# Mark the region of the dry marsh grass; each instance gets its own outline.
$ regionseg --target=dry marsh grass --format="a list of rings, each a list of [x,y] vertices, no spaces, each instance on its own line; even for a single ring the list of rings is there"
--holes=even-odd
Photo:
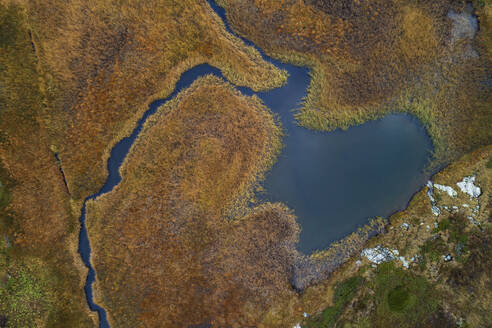
[[[205,1],[126,2],[102,1],[15,1],[1,0],[0,5],[0,89],[0,149],[1,175],[0,198],[1,278],[11,275],[13,288],[7,298],[1,297],[0,323],[17,326],[84,327],[93,325],[85,300],[82,286],[86,273],[76,252],[81,199],[98,190],[106,175],[106,160],[113,145],[130,131],[153,99],[170,95],[182,72],[198,64],[207,62],[221,69],[228,79],[239,85],[246,85],[255,90],[264,90],[284,83],[287,75],[263,60],[257,51],[226,32],[222,23]],[[36,311],[24,311],[30,302],[36,303]],[[64,184],[59,165],[63,168],[68,188]],[[61,162],[57,161],[53,153],[57,152]],[[212,144],[208,146],[212,152],[216,145]]]
[[[154,99],[170,95],[182,72],[200,63],[208,63],[221,69],[226,77],[235,84],[248,86],[255,90],[263,90],[281,85],[286,79],[286,74],[263,60],[258,52],[227,32],[220,19],[205,1],[148,1],[144,2],[91,0],[87,1],[33,1],[24,2],[32,35],[39,61],[50,110],[44,118],[46,125],[51,128],[52,142],[56,147],[63,162],[69,187],[74,198],[81,199],[96,191],[101,185],[106,174],[105,163],[114,144],[129,133],[150,102]]]
[[[25,12],[17,5],[0,6],[0,69],[2,78],[0,82],[0,175],[2,194],[0,205],[0,295],[0,320],[9,327],[49,326],[54,327],[90,327],[92,323],[89,318],[79,274],[68,245],[78,238],[76,232],[77,218],[71,215],[69,200],[55,157],[49,146],[49,134],[40,122],[44,114],[44,95],[41,90],[36,59],[30,42]]]
[[[247,194],[272,163],[280,147],[280,131],[271,112],[255,97],[244,97],[229,84],[214,76],[207,76],[196,81],[174,99],[160,107],[155,115],[149,118],[121,169],[123,180],[114,191],[88,203],[87,222],[93,250],[93,261],[98,274],[99,301],[105,305],[114,324],[120,327],[185,327],[210,321],[216,326],[250,326],[255,324],[280,295],[293,293],[289,287],[290,266],[296,255],[295,246],[298,230],[294,217],[286,207],[279,204],[265,204],[252,210],[245,207],[245,215],[228,220],[230,205],[237,206],[236,200]]]
[[[9,277],[8,295],[0,299],[0,323],[23,326],[92,327],[83,293],[80,261],[74,251],[77,240],[76,228],[81,199],[97,190],[106,176],[106,160],[113,145],[130,131],[151,100],[169,95],[182,72],[204,61],[220,68],[231,82],[261,91],[284,83],[287,75],[261,59],[258,53],[229,34],[205,1],[112,1],[0,0],[0,163],[0,285]],[[351,259],[331,277],[297,296],[290,285],[298,228],[291,212],[282,204],[265,204],[251,210],[248,206],[254,186],[272,164],[280,148],[280,129],[272,114],[254,97],[245,97],[217,78],[205,77],[171,101],[150,118],[122,168],[123,182],[111,193],[88,204],[88,224],[98,277],[96,298],[108,308],[113,324],[124,327],[176,327],[210,322],[218,326],[243,326],[286,327],[295,324],[304,312],[315,313],[330,305],[334,283],[359,272]],[[415,113],[427,126],[441,158],[449,159],[491,141],[490,60],[490,6],[475,3],[481,27],[475,39],[449,44],[453,26],[447,16],[448,11],[464,12],[464,2],[367,1],[339,2],[332,6],[325,1],[223,1],[234,27],[270,53],[313,68],[313,77],[304,108],[297,115],[303,125],[316,129],[334,129],[374,118],[392,109]],[[484,166],[490,157],[490,148],[471,154],[437,176],[444,184],[475,172],[484,190],[481,200],[490,199],[490,174]],[[456,301],[448,304],[478,327],[483,323],[483,305],[463,295],[471,276],[458,264],[448,272],[461,295],[444,285],[445,294]],[[409,209],[393,216],[393,229],[406,218],[434,223],[424,191],[414,197]],[[385,242],[410,252],[418,250],[429,232],[416,229],[403,239],[394,231],[369,242]],[[471,263],[480,272],[491,239],[480,234],[470,237]],[[361,243],[355,241],[318,255],[320,259],[331,257],[339,249],[359,250]],[[68,183],[68,194],[52,150],[58,151]],[[472,288],[491,286],[487,276],[480,274]],[[490,223],[490,201],[480,212],[480,221]],[[428,279],[437,279],[430,270],[423,272]],[[480,57],[469,56],[469,45]],[[340,318],[350,321],[346,312]]]

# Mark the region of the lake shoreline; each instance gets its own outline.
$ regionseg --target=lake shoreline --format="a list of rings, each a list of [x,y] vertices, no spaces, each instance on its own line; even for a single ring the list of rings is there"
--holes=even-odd
[[[220,70],[207,64],[202,64],[193,67],[181,74],[172,92],[168,97],[152,102],[137,123],[130,136],[125,137],[116,143],[111,150],[107,162],[108,176],[104,185],[97,193],[87,197],[82,208],[81,225],[80,252],[86,266],[90,272],[85,285],[87,300],[91,308],[97,310],[100,318],[100,328],[109,328],[105,310],[94,303],[92,293],[94,293],[95,298],[101,300],[100,292],[92,292],[92,285],[97,280],[95,270],[90,260],[91,253],[85,220],[87,201],[93,200],[113,190],[121,181],[119,170],[139,135],[147,119],[156,112],[159,107],[171,100],[179,93],[187,88],[198,78],[205,75],[212,74],[228,82]],[[298,127],[296,122],[293,118],[291,110],[302,101],[309,84],[309,69],[283,63],[268,57],[261,50],[255,47],[266,61],[274,64],[277,68],[285,70],[289,73],[289,80],[284,86],[267,92],[253,92],[250,88],[234,86],[245,96],[259,95],[264,104],[280,117],[282,125],[289,136],[291,129],[296,128],[313,136],[317,132]],[[293,88],[298,92],[294,95],[296,100],[289,102],[290,107],[283,106],[283,111],[290,112],[289,115],[283,115],[270,103],[275,96],[275,92],[287,92],[292,94],[289,88]],[[330,275],[334,270],[333,265],[325,266],[320,269],[318,264],[318,269],[324,272],[318,277]],[[298,283],[296,289],[303,289],[309,285],[315,283],[320,279],[313,279],[308,283]],[[367,232],[367,240],[375,233],[367,228],[361,228]],[[307,273],[301,273],[302,279],[306,279]],[[337,260],[338,266],[343,264],[345,260],[341,261]],[[382,232],[379,224],[375,231]],[[303,265],[303,271],[310,266]],[[253,44],[240,38],[249,45]],[[87,243],[83,246],[84,239]],[[339,244],[344,244],[343,239]],[[209,2],[215,11],[213,4]],[[230,29],[226,23],[226,29]],[[279,158],[277,163],[283,159]]]

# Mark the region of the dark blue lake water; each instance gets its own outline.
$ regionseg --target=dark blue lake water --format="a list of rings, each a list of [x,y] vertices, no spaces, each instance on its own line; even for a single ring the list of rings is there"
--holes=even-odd
[[[290,76],[287,84],[283,87],[258,95],[271,110],[279,115],[286,135],[283,140],[284,148],[275,165],[267,175],[263,185],[267,191],[263,196],[264,200],[283,202],[295,211],[301,228],[300,240],[297,248],[306,254],[318,249],[326,248],[329,244],[346,236],[373,217],[380,216],[385,217],[398,210],[405,208],[412,195],[423,186],[429,176],[424,170],[429,161],[432,149],[432,144],[424,128],[417,119],[407,114],[390,114],[383,118],[352,127],[344,131],[318,132],[299,127],[293,116],[293,111],[304,98],[309,79],[308,72],[303,68],[285,65],[278,65],[288,70]]]
[[[283,202],[295,211],[301,228],[300,240],[297,248],[304,253],[310,253],[318,249],[326,248],[329,244],[346,236],[373,217],[380,216],[385,217],[398,210],[405,208],[412,195],[422,187],[431,173],[423,171],[431,158],[432,143],[421,123],[415,118],[407,114],[390,114],[381,119],[364,123],[344,131],[339,130],[326,133],[312,131],[298,126],[293,116],[293,111],[299,108],[310,81],[308,68],[284,64],[265,55],[263,51],[256,47],[264,59],[289,72],[288,83],[284,86],[258,95],[271,110],[279,115],[286,134],[283,142],[285,147],[277,162],[267,176],[264,185],[266,192],[262,197],[266,200]],[[229,32],[234,33],[227,23],[224,9],[209,1],[212,7],[225,23]],[[245,43],[254,46],[250,41],[242,38]]]
[[[268,57],[258,48],[264,59],[289,72],[288,83],[282,87],[266,92],[256,93],[271,110],[279,115],[286,135],[283,140],[284,148],[272,170],[268,173],[264,182],[266,192],[260,196],[263,200],[284,202],[295,211],[302,230],[298,249],[305,253],[326,247],[332,242],[349,234],[375,216],[386,216],[395,211],[404,208],[412,195],[419,190],[429,176],[423,171],[429,160],[432,145],[422,125],[414,118],[406,114],[391,114],[382,119],[356,126],[344,131],[339,130],[327,133],[316,132],[299,127],[293,118],[293,110],[299,107],[308,87],[310,79],[308,69],[282,63]],[[89,271],[84,289],[90,309],[98,313],[101,328],[109,327],[106,310],[94,303],[92,287],[96,273],[90,262],[90,245],[85,222],[86,216],[86,202],[112,190],[121,180],[119,169],[147,118],[156,112],[157,108],[174,97],[181,90],[191,85],[198,77],[211,74],[224,78],[219,70],[206,64],[197,66],[182,74],[173,93],[165,99],[153,102],[139,121],[131,135],[123,139],[114,146],[107,164],[109,175],[103,187],[85,200],[80,219],[81,225],[79,249],[82,259]],[[212,8],[224,21],[228,30],[233,33],[227,24],[223,9],[208,1]],[[250,95],[255,93],[248,88],[237,87],[243,94]],[[248,45],[254,45],[247,40],[243,39]]]
[[[301,228],[300,240],[297,248],[305,253],[328,247],[331,242],[342,238],[367,222],[369,218],[377,216],[385,217],[394,212],[405,207],[412,195],[419,190],[428,178],[423,170],[428,162],[431,143],[423,128],[415,118],[404,114],[390,114],[384,118],[350,128],[346,131],[336,131],[328,133],[316,133],[291,126],[284,141],[286,146],[278,161],[268,175],[264,185],[267,192],[266,199],[285,203],[294,210]]]

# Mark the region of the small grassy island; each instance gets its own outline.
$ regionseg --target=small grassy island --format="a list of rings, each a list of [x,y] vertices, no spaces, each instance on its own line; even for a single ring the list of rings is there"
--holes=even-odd
[[[333,0],[151,0],[147,1],[73,0],[0,0],[0,328],[51,327],[240,328],[491,327],[492,319],[492,0]],[[288,201],[270,202],[262,198],[265,178],[282,157],[289,126],[320,134],[360,124],[395,112],[408,113],[420,119],[435,148],[428,169],[436,174],[409,199],[408,206],[386,218],[376,217],[329,247],[310,254],[300,253],[297,246],[302,225]],[[283,95],[308,84],[301,102],[287,105],[296,115],[286,118],[274,110],[275,90],[283,89]],[[122,142],[128,149],[119,163],[111,164],[112,152]],[[86,281],[89,271],[97,276],[93,286]],[[371,163],[360,163],[361,171]],[[354,202],[339,206],[361,206]],[[115,174],[121,181],[109,181]],[[89,241],[83,246],[84,233]]]

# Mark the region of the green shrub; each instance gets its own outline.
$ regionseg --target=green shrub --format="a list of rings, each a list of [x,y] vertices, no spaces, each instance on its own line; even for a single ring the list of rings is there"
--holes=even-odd
[[[448,247],[444,241],[440,236],[436,236],[433,238],[431,238],[425,241],[423,245],[420,248],[422,254],[425,258],[430,260],[431,261],[435,262],[439,261],[440,257],[445,254],[448,250]]]
[[[449,218],[450,222],[449,233],[449,239],[451,242],[458,243],[462,243],[466,245],[468,238],[464,231],[466,227],[467,221],[467,219],[462,215],[456,215]]]
[[[350,301],[354,296],[359,287],[362,282],[362,277],[356,276],[348,279],[341,283],[336,286],[334,297],[334,303],[344,305]]]
[[[438,224],[438,228],[441,232],[442,231],[449,229],[450,225],[450,223],[449,219],[445,219],[441,220]]]

